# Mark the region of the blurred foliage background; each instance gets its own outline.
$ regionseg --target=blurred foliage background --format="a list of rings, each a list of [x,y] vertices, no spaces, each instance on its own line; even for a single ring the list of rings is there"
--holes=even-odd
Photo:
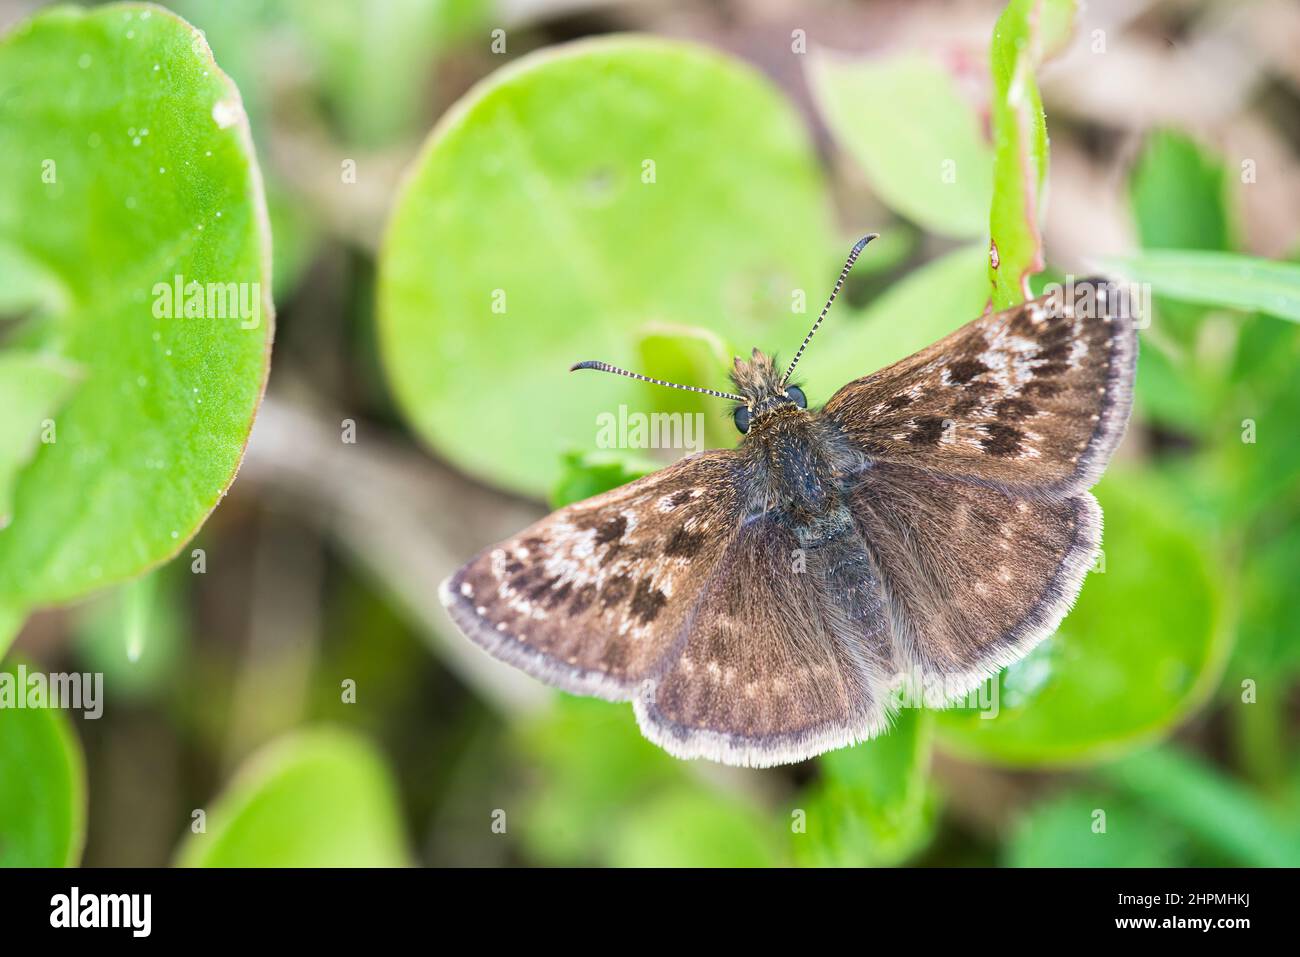
[[[0,652],[15,634],[4,668],[104,672],[104,717],[49,711],[0,712],[0,864],[243,865],[1300,865],[1300,635],[1300,327],[1300,8],[1289,2],[1092,2],[1071,23],[1070,4],[963,2],[591,2],[587,0],[178,0],[169,10],[114,5],[83,19],[0,1],[0,210],[0,419],[66,414],[63,435],[120,431],[91,465],[0,431],[0,510],[16,519],[0,536]],[[663,464],[651,454],[596,450],[596,413],[617,408],[706,413],[710,445],[734,441],[720,406],[610,377],[567,377],[570,362],[596,357],[680,381],[720,385],[730,354],[794,347],[808,325],[795,291],[817,308],[856,236],[880,231],[802,369],[812,403],[1022,292],[1017,275],[1044,257],[1032,286],[1104,270],[1149,282],[1156,295],[1142,344],[1134,422],[1097,494],[1106,512],[1104,554],[1060,632],[998,678],[998,712],[905,710],[889,736],[792,767],[754,771],[675,761],[639,737],[629,706],[559,696],[479,653],[444,618],[435,587],[460,561],[544,513]],[[273,368],[238,480],[224,493],[261,379],[270,316],[255,338],[149,340],[143,292],[185,261],[191,273],[268,280],[276,307]],[[118,414],[104,380],[145,397],[158,349],[167,385]],[[242,96],[252,143],[239,139],[238,106],[202,42]],[[67,186],[40,180],[41,157],[58,154]],[[91,521],[76,506],[84,495],[121,521]],[[990,227],[1002,264],[989,270]]]

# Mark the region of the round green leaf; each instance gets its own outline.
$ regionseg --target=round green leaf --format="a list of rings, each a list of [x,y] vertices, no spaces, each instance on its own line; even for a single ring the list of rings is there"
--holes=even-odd
[[[0,670],[0,804],[0,867],[55,867],[76,865],[80,857],[84,841],[86,814],[86,791],[84,761],[79,741],[66,715],[56,708],[16,708],[17,696],[25,694],[16,664]]]
[[[993,171],[993,150],[983,133],[973,104],[964,99],[955,79],[937,58],[911,54],[856,63],[832,52],[816,52],[808,60],[808,80],[820,110],[832,132],[867,174],[872,186],[886,205],[931,231],[956,238],[971,239],[987,234]]]
[[[1162,504],[1151,489],[1126,476],[1108,476],[1096,491],[1105,513],[1104,570],[1089,573],[1078,601],[1056,634],[999,676],[997,709],[943,712],[940,716],[941,742],[972,757],[1019,765],[1063,764],[1096,760],[1129,748],[1167,731],[1205,698],[1217,681],[1230,643],[1219,572],[1212,566],[1205,542],[1188,521]]]
[[[61,360],[78,370],[54,412],[35,410],[24,428],[42,439],[15,477],[11,524],[0,533],[0,606],[23,608],[66,600],[139,573],[175,553],[194,533],[233,480],[267,376],[271,331],[268,233],[260,182],[238,91],[217,67],[201,37],[188,24],[158,7],[126,3],[94,9],[56,8],[24,22],[0,43],[0,281],[6,310],[23,316],[5,345],[12,352]],[[178,276],[183,294],[179,303],[167,302]]]
[[[251,758],[206,813],[206,833],[189,833],[177,856],[180,866],[237,867],[369,867],[406,865],[408,859],[395,784],[383,758],[367,740],[341,730],[314,730],[280,738]]]
[[[644,389],[629,379],[590,372],[568,375],[568,366],[586,358],[633,366],[647,332],[668,324],[706,329],[747,352],[750,344],[793,350],[811,317],[795,310],[820,298],[835,279],[826,194],[808,135],[788,103],[748,67],[693,46],[650,38],[614,37],[576,43],[530,56],[500,71],[462,100],[432,133],[398,200],[384,243],[378,293],[383,359],[399,403],[417,431],[436,449],[468,472],[500,486],[541,496],[558,480],[560,453],[595,448],[599,411],[647,410]],[[696,402],[705,414],[719,415],[718,399]],[[720,377],[697,385],[724,387]]]

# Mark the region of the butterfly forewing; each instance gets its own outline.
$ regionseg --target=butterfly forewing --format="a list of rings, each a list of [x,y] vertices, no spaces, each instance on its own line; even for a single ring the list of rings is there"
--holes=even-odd
[[[1120,297],[1104,283],[1091,281],[973,321],[919,353],[841,388],[822,410],[868,457],[1048,495],[1061,495],[1085,489],[1095,482],[1123,433],[1130,412],[1137,347],[1133,324]]]
[[[443,585],[442,598],[453,618],[465,633],[494,655],[564,690],[619,700],[629,699],[637,683],[649,676],[684,627],[698,595],[736,532],[739,511],[734,452],[716,451],[697,454],[631,484],[559,510],[518,535],[480,553]]]

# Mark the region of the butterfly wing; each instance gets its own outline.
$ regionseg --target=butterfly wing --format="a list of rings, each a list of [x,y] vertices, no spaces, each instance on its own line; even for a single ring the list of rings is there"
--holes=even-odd
[[[892,462],[1042,495],[1063,498],[1088,488],[1097,480],[1125,430],[1131,406],[1137,354],[1135,329],[1123,297],[1105,283],[1094,280],[971,322],[921,352],[841,388],[821,411],[862,452],[875,461]]]
[[[645,684],[633,704],[643,733],[670,753],[683,758],[703,757],[733,765],[768,766],[806,759],[824,751],[872,737],[887,726],[889,682],[896,669],[885,606],[867,554],[851,525],[840,536],[815,548],[803,549],[788,526],[770,513],[746,523],[721,560],[726,573],[715,575],[700,595],[680,643],[654,680]]]
[[[1040,640],[1053,632],[1073,603],[1101,542],[1101,509],[1088,491],[1061,500],[1022,496],[913,468],[888,463],[873,466],[849,500],[856,525],[872,555],[892,619],[894,640],[906,673],[928,682],[941,679],[948,699],[964,694],[1004,666],[1022,658]]]
[[[881,593],[858,535],[847,522],[842,537],[803,551],[792,530],[772,513],[742,521],[740,461],[732,451],[705,452],[616,490],[564,508],[473,559],[442,585],[442,599],[459,628],[489,653],[569,692],[633,702],[645,735],[679,758],[705,756],[731,764],[762,766],[798,760],[878,733],[887,725],[885,688],[896,667]]]
[[[495,656],[554,686],[575,693],[627,701],[685,628],[697,598],[738,530],[740,519],[737,461],[734,451],[702,452],[629,484],[557,511],[515,536],[479,554],[442,584],[441,597],[451,616],[465,634]]]

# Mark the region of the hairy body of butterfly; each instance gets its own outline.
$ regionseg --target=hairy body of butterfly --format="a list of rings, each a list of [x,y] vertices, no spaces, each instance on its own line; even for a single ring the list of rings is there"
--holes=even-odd
[[[844,386],[821,410],[812,410],[761,351],[734,367],[736,421],[745,436],[737,449],[701,452],[638,481],[565,508],[473,559],[443,585],[442,596],[455,623],[488,652],[563,690],[632,702],[643,733],[672,754],[754,767],[791,762],[874,736],[888,727],[899,675],[918,676],[953,700],[1025,653],[1056,628],[1074,600],[1101,541],[1101,512],[1090,492],[1128,422],[1137,343],[1131,320],[1106,297],[1104,285],[1079,285],[1071,298],[1042,299],[976,320],[912,357]]]

